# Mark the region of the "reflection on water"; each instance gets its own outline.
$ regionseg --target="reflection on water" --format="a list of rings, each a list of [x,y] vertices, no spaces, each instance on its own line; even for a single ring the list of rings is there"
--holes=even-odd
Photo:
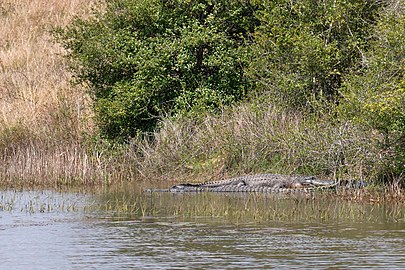
[[[360,205],[342,202],[327,198],[295,198],[291,199],[254,195],[192,194],[142,194],[132,191],[115,190],[88,195],[80,193],[59,193],[47,191],[29,192],[6,191],[0,192],[0,264],[2,269],[114,269],[125,268],[148,269],[239,269],[359,267],[376,268],[390,267],[405,268],[405,224],[403,207],[392,205]]]

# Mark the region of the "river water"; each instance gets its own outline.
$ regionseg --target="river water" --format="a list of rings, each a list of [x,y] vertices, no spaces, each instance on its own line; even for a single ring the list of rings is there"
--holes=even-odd
[[[405,211],[402,206],[378,204],[359,204],[341,201],[331,198],[301,198],[267,197],[262,195],[192,194],[145,194],[125,188],[105,191],[80,192],[22,191],[12,190],[0,191],[0,269],[215,269],[328,268],[405,268]]]

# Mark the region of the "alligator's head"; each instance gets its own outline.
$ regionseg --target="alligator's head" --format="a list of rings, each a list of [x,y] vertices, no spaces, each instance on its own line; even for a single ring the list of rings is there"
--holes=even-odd
[[[308,187],[318,187],[329,186],[333,186],[337,184],[337,182],[332,180],[321,180],[314,178],[309,178],[305,179],[301,182],[300,182],[303,186]]]

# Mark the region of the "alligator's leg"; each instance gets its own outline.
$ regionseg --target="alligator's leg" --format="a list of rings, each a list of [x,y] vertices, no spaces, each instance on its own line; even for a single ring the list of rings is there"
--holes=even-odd
[[[274,181],[268,183],[264,182],[265,183],[260,183],[257,185],[254,186],[265,187],[275,190],[282,189],[299,189],[305,187],[299,182],[284,180],[283,180],[278,182]]]

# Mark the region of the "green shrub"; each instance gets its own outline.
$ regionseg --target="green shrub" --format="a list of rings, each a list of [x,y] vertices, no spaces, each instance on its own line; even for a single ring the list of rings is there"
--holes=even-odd
[[[386,173],[392,173],[397,176],[404,175],[405,171],[405,76],[405,15],[402,9],[394,9],[388,8],[386,12],[382,13],[379,21],[373,33],[373,40],[370,44],[371,48],[365,55],[366,62],[362,69],[355,71],[348,75],[341,90],[343,98],[339,108],[340,116],[344,118],[351,118],[359,124],[376,132],[380,132],[383,136],[381,143],[381,154],[388,158]]]
[[[343,75],[358,64],[362,57],[362,53],[367,47],[367,40],[380,8],[376,1],[362,0],[321,1],[317,0],[291,1],[287,0],[263,0],[263,10],[257,14],[262,23],[255,34],[255,56],[249,69],[249,74],[258,82],[259,94],[266,94],[273,102],[294,108],[303,108],[315,105],[317,101],[336,101],[341,84]]]
[[[96,113],[103,133],[109,137],[127,137],[136,135],[140,131],[149,131],[154,129],[158,119],[163,115],[173,115],[191,111],[217,111],[223,106],[242,99],[245,95],[250,83],[244,75],[243,69],[246,65],[248,52],[246,40],[254,30],[257,21],[253,15],[255,8],[247,1],[217,0],[213,1],[163,0],[112,0],[107,2],[106,10],[95,14],[91,19],[85,20],[77,19],[73,24],[58,32],[60,39],[69,52],[69,56],[73,61],[72,66],[80,81],[87,83],[93,95]]]

